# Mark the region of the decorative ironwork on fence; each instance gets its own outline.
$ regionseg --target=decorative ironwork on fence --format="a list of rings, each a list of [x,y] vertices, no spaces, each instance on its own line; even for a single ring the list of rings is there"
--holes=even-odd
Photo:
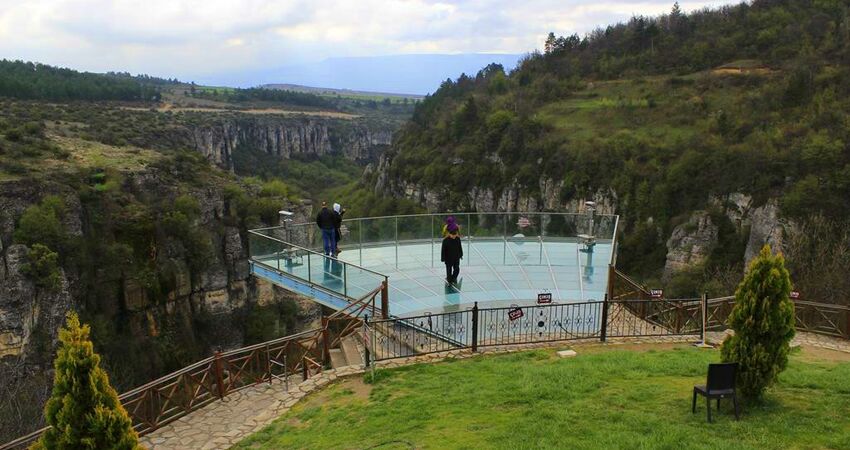
[[[700,335],[701,329],[700,298],[680,300],[621,300],[490,308],[478,308],[477,304],[472,308],[455,312],[380,320],[366,323],[370,353],[375,361],[421,354],[485,347],[540,343],[592,338],[606,339],[612,337]]]

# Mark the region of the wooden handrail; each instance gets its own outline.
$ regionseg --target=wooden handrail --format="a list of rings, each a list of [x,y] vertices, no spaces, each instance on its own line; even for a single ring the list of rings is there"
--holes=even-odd
[[[262,367],[264,374],[257,380],[251,379],[251,383],[235,386],[239,377],[243,377],[241,369],[236,374],[236,379],[231,378],[224,382],[223,377],[215,367],[219,363],[224,363],[229,367],[244,358],[253,358],[252,353],[263,349],[266,357],[270,358],[270,351],[285,350],[286,346],[279,348],[281,344],[313,339],[308,347],[300,347],[304,353],[299,358],[304,366],[308,363],[312,367],[321,369],[322,364],[310,356],[326,331],[332,319],[337,321],[346,319],[359,322],[358,313],[370,308],[374,314],[374,300],[383,288],[383,283],[345,308],[334,313],[325,322],[323,327],[309,330],[236,349],[229,350],[204,359],[125,392],[119,396],[119,401],[127,407],[131,402],[148,401],[147,393],[162,386],[169,386],[179,381],[184,376],[192,377],[197,376],[197,371],[213,376],[212,383],[216,385],[217,393],[211,393],[216,397],[223,397],[248,385],[266,381],[268,376],[280,377],[271,373],[271,364],[268,360]],[[197,402],[195,397],[190,399],[191,406],[178,413],[162,418],[163,413],[170,415],[170,411],[157,410],[155,417],[148,422],[146,417],[141,419],[131,412],[139,409],[127,408],[133,422],[133,426],[142,436],[207,404],[208,399]],[[7,450],[20,448],[35,441],[45,432],[51,428],[48,426],[4,444],[0,444],[0,450]],[[349,324],[343,332],[357,328]],[[201,393],[199,388],[192,392],[193,396]],[[293,365],[290,375],[294,375],[297,370]],[[287,372],[289,368],[283,366],[283,371]],[[146,407],[141,411],[149,411]],[[229,377],[235,376],[230,372]],[[338,335],[335,340],[341,339]]]

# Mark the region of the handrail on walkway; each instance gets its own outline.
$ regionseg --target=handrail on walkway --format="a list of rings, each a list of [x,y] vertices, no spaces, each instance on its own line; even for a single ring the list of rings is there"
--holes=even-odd
[[[287,385],[291,377],[300,376],[304,379],[321,372],[330,362],[329,349],[338,343],[343,337],[356,331],[361,322],[360,313],[367,311],[372,313],[376,312],[375,299],[386,288],[383,283],[344,309],[323,318],[321,327],[232,350],[217,352],[212,356],[204,359],[121,394],[119,399],[131,418],[135,430],[142,436],[189,413],[239,390],[264,382],[271,383],[275,380],[283,380]],[[0,450],[8,450],[22,448],[36,441],[51,427],[47,426],[5,444],[0,444]]]

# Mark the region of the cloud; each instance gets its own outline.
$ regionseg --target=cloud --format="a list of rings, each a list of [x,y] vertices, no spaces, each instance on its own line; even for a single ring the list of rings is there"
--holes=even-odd
[[[582,33],[634,15],[656,15],[670,10],[673,1],[665,0],[394,0],[146,0],[0,0],[0,57],[33,60],[94,71],[125,70],[191,79],[221,72],[313,62],[332,57],[384,55],[410,53],[524,53],[540,47],[549,30],[561,34]],[[733,1],[680,1],[684,10],[733,3]]]

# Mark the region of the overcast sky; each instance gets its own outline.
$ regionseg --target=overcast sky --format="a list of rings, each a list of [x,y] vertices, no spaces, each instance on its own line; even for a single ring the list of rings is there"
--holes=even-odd
[[[260,69],[264,67],[304,64],[342,56],[368,56],[419,53],[525,53],[539,47],[550,30],[560,34],[582,33],[636,15],[655,15],[669,11],[673,2],[652,0],[474,0],[452,1],[415,0],[401,1],[353,0],[0,0],[0,58],[31,60],[92,71],[119,70],[192,80],[209,77],[217,73]],[[739,2],[735,1],[685,1],[679,2],[684,10]]]

